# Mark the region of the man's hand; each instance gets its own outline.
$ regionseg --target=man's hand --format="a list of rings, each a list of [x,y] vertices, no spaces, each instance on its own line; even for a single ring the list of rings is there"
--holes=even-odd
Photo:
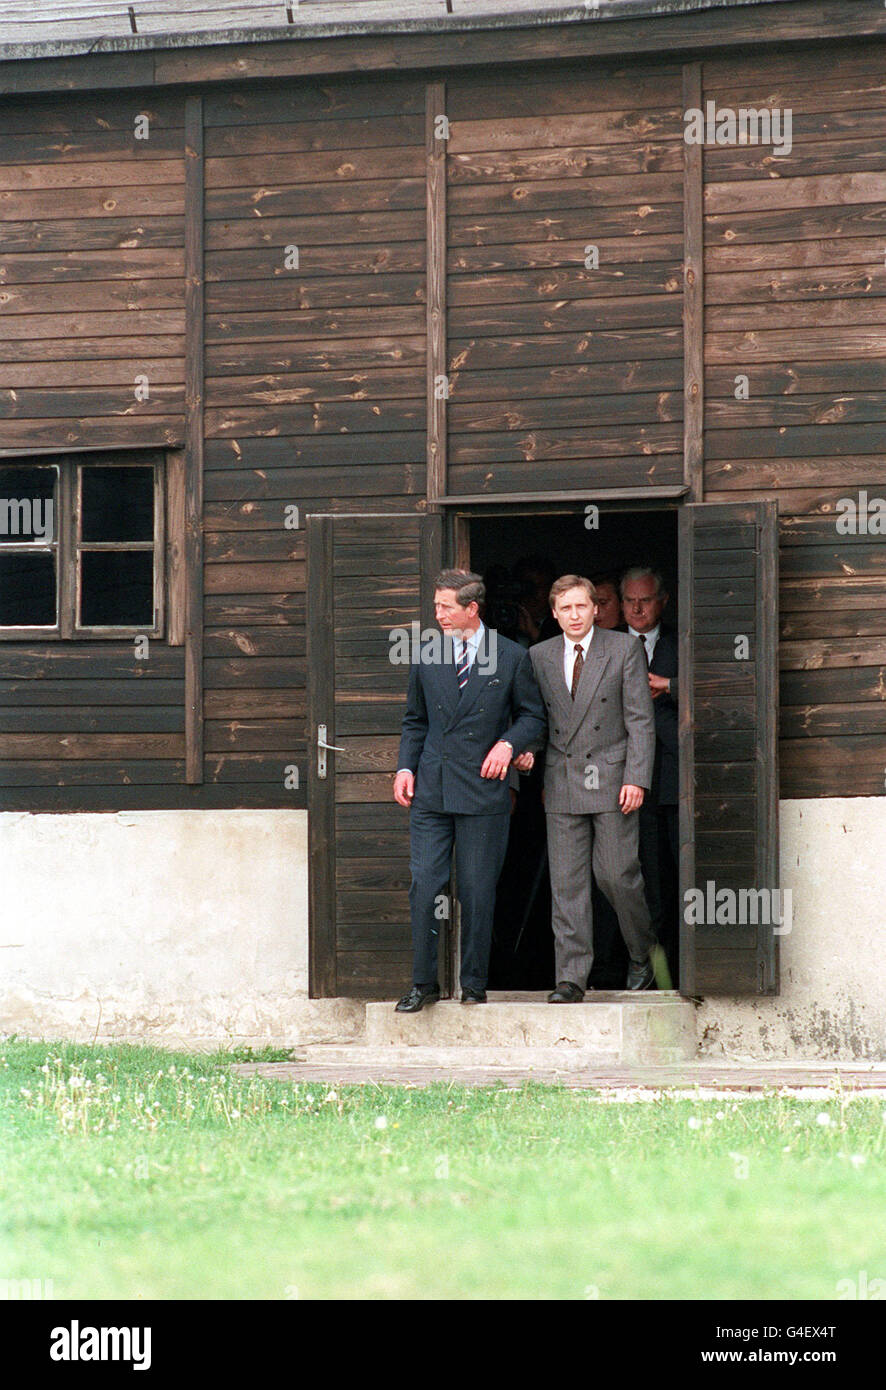
[[[414,774],[408,770],[402,770],[396,774],[393,786],[393,793],[395,801],[403,807],[410,808],[414,794]]]
[[[665,677],[648,672],[648,678],[651,696],[654,700],[663,693],[668,692],[669,679]]]
[[[513,757],[512,749],[509,744],[499,741],[488,752],[481,768],[481,776],[487,779],[493,779],[504,780]]]
[[[645,793],[643,788],[630,784],[624,784],[621,788],[619,796],[619,805],[622,812],[628,814],[638,809],[642,804]]]
[[[526,773],[533,770],[535,759],[534,753],[527,751],[514,758],[514,766],[519,772]]]

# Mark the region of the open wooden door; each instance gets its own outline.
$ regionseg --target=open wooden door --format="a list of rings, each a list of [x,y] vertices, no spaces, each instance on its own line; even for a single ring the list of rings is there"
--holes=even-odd
[[[680,509],[680,645],[679,666],[680,750],[680,814],[681,992],[689,996],[775,994],[778,988],[777,938],[789,924],[778,889],[777,640],[777,502],[767,501],[730,504],[689,504]]]
[[[409,905],[409,813],[393,801],[392,789],[410,667],[391,661],[391,631],[433,625],[433,581],[442,564],[442,518],[414,514],[316,515],[307,518],[308,700],[308,785],[310,901],[310,997],[396,998],[411,985],[412,956]],[[448,953],[441,949],[441,969]]]

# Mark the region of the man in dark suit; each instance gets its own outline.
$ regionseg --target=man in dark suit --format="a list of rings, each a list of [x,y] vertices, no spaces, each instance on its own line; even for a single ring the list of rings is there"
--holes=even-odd
[[[461,980],[463,1004],[485,1003],[496,886],[507,849],[511,803],[508,773],[513,758],[544,736],[544,712],[527,650],[483,625],[479,612],[485,596],[482,578],[467,571],[445,570],[435,579],[435,615],[443,636],[432,632],[423,642],[419,660],[412,665],[394,789],[395,801],[410,809],[411,873],[410,901],[414,952],[412,990],[395,1006],[398,1012],[415,1012],[440,998],[437,976],[438,912],[450,878],[450,862],[454,845],[458,895],[461,906]]]
[[[629,634],[641,644],[648,669],[648,680],[654,705],[656,745],[652,785],[640,813],[640,856],[653,928],[666,953],[671,985],[676,985],[678,965],[677,900],[679,866],[678,807],[678,646],[676,633],[662,625],[662,615],[669,599],[659,572],[645,566],[627,569],[621,581],[622,604]]]
[[[550,1003],[581,1002],[593,962],[592,874],[616,911],[630,959],[626,988],[649,989],[656,978],[651,954],[654,944],[638,855],[638,810],[651,783],[655,745],[654,718],[646,671],[638,644],[626,634],[594,627],[595,591],[589,580],[570,574],[555,581],[549,599],[563,634],[531,648],[530,657],[548,714],[548,740],[545,752],[545,803],[552,896],[557,986],[549,996]]]

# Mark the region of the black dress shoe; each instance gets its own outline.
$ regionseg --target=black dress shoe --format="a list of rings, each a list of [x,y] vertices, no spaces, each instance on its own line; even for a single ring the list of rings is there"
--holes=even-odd
[[[469,988],[462,989],[461,1000],[461,1004],[481,1004],[487,1002],[487,996],[485,990]]]
[[[567,981],[560,981],[555,989],[548,997],[548,1002],[555,1003],[577,1003],[583,1000],[585,992],[574,983]]]
[[[395,1007],[395,1011],[402,1012],[419,1012],[425,1005],[438,1002],[440,998],[440,992],[438,984],[426,985],[414,985],[408,994],[399,1000]]]
[[[655,972],[651,959],[647,958],[646,962],[639,964],[632,962],[629,967],[626,985],[626,990],[635,991],[647,990],[655,984]]]

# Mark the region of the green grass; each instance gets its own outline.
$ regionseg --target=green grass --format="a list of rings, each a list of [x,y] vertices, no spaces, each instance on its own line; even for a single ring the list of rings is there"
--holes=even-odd
[[[528,1083],[523,1089],[290,1084],[231,1075],[229,1055],[194,1057],[141,1048],[18,1043],[0,1044],[0,1156],[2,1160],[0,1279],[52,1279],[55,1298],[741,1298],[834,1299],[839,1280],[886,1277],[882,1232],[886,1194],[884,1102],[840,1096],[810,1103],[773,1094],[765,1099],[613,1103],[593,1094]]]

